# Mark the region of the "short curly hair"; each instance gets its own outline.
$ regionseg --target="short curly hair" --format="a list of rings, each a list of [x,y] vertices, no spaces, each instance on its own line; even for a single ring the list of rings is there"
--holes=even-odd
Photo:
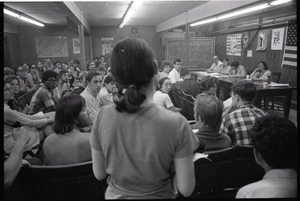
[[[219,81],[216,77],[206,76],[205,78],[204,76],[201,80],[199,85],[201,92],[209,91],[209,89],[215,86],[216,83],[217,87],[219,85]]]
[[[270,167],[275,169],[282,168],[295,168],[297,161],[297,129],[294,123],[287,119],[273,114],[262,117],[256,119],[256,122],[250,132],[250,136],[254,147],[261,155],[264,160]]]

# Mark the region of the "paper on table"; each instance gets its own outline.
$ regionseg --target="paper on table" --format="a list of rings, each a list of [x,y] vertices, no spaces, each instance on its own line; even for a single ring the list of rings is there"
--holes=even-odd
[[[272,82],[268,85],[273,87],[280,86],[289,86],[289,84],[288,83],[284,84],[285,83],[278,83]]]
[[[196,152],[193,157],[193,162],[194,162],[201,158],[206,158],[209,156],[206,154]]]

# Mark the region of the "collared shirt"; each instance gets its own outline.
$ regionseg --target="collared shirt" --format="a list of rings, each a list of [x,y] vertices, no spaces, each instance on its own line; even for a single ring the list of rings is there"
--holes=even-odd
[[[200,139],[198,140],[201,141],[205,144],[205,151],[214,151],[226,148],[231,147],[231,140],[229,136],[225,134],[219,134],[217,129],[209,127],[201,127],[197,133],[196,132],[196,136]]]
[[[171,81],[172,84],[178,82],[178,81],[182,81],[184,79],[180,78],[180,74],[174,67],[170,72],[168,76],[168,77]]]
[[[233,144],[242,145],[252,145],[251,138],[250,140],[249,132],[253,126],[257,117],[260,117],[268,115],[268,113],[256,107],[252,104],[246,104],[239,107],[239,108],[227,115],[223,118],[219,132],[220,134],[225,133],[223,134],[228,134],[231,139]]]
[[[55,106],[56,104],[56,103],[53,97],[53,90],[49,91],[48,88],[44,85],[38,89],[32,97],[30,104],[31,108],[30,114],[35,114],[41,111],[45,112],[46,110],[48,113],[48,109],[52,106]]]
[[[88,114],[89,112],[92,122],[96,116],[99,110],[100,106],[99,102],[97,98],[97,95],[94,95],[91,89],[87,86],[83,92],[80,95],[85,98],[86,102],[86,110]]]
[[[109,93],[106,87],[102,87],[104,88],[101,88],[97,97],[98,100],[101,108],[103,106],[106,105],[113,104],[113,97],[112,93]]]
[[[220,72],[221,66],[223,63],[220,61],[219,60],[217,64],[213,63],[212,64],[210,68],[208,69],[211,71],[218,73]]]
[[[220,70],[219,73],[222,74],[228,74],[228,72],[230,68],[230,66],[222,66],[224,65],[220,66]]]
[[[228,70],[228,74],[230,75],[234,75],[234,77],[246,77],[247,73],[247,72],[244,66],[239,65],[237,68],[235,68],[231,66],[230,67]]]
[[[158,104],[162,106],[163,106],[168,109],[169,108],[173,107],[174,106],[168,94],[161,92],[163,91],[158,90],[154,92],[153,99],[154,103]]]
[[[265,174],[262,180],[247,185],[241,188],[237,193],[236,198],[296,198],[297,196],[297,173],[295,170],[291,169],[272,169]]]

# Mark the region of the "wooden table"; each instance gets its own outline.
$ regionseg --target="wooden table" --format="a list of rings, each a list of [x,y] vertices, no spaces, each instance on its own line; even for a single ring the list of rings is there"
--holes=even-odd
[[[262,81],[253,81],[255,84],[257,88],[257,92],[255,97],[253,103],[256,107],[261,108],[261,103],[263,98],[271,97],[276,96],[283,96],[285,97],[284,110],[284,116],[289,119],[289,115],[291,103],[292,94],[293,90],[298,89],[295,87],[290,86],[271,87],[272,86],[263,87]],[[219,84],[225,88],[231,90],[231,88],[232,84],[241,81],[245,80],[245,78],[238,78],[230,77],[216,76],[219,80]],[[266,109],[268,105],[268,101],[264,101],[264,106]],[[199,75],[203,77],[203,73],[199,72],[197,74],[199,78]]]

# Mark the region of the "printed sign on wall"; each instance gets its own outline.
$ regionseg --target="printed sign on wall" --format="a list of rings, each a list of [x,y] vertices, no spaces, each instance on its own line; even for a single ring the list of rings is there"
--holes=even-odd
[[[283,40],[284,32],[284,28],[279,28],[277,29],[273,29],[272,33],[271,44],[271,49],[274,50],[282,50],[283,46]]]
[[[227,40],[226,51],[227,55],[240,56],[241,56],[241,46],[242,34],[229,34],[231,35],[227,35]]]
[[[263,31],[259,31],[257,41],[257,47],[256,51],[261,51],[266,50],[267,46],[267,38],[269,30],[265,30]]]

